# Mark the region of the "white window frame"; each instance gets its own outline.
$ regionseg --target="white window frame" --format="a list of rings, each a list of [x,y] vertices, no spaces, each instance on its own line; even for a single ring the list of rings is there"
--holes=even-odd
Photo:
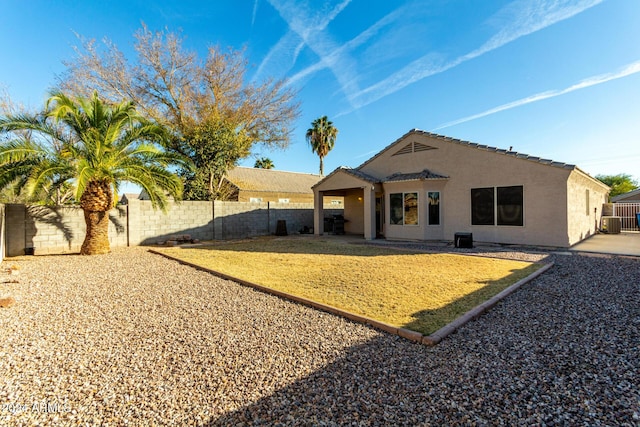
[[[404,192],[399,192],[389,193],[389,209],[391,209],[391,194],[402,194],[402,224],[391,224],[389,225],[416,227],[420,227],[420,201],[419,203],[420,195],[420,191],[408,191]],[[416,214],[416,224],[406,224],[405,206],[406,194],[416,194],[417,199],[416,204],[417,213]],[[391,219],[391,211],[389,217]]]

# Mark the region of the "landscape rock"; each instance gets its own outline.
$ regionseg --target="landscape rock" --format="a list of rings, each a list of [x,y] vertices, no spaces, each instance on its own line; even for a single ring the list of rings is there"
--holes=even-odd
[[[425,346],[325,312],[286,301],[147,252],[146,248],[129,248],[98,256],[32,257],[18,284],[5,284],[3,288],[21,302],[8,310],[0,310],[0,403],[0,425],[324,425],[328,426],[503,425],[638,426],[640,417],[640,259],[616,257],[559,256],[542,251],[468,249],[468,254],[555,262],[554,267],[436,345]],[[424,249],[457,252],[450,248]]]

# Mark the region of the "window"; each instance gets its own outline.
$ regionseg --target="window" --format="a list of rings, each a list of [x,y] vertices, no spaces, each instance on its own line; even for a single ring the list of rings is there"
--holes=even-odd
[[[261,203],[263,199],[262,198],[250,197],[250,203]]]
[[[403,225],[403,193],[394,193],[390,195],[390,224],[398,224]]]
[[[512,186],[510,187],[497,187],[497,225],[510,226],[523,226],[523,186]]]
[[[494,190],[493,186],[488,188],[471,189],[472,225],[494,225]]]
[[[473,189],[471,191],[472,225],[523,226],[523,186],[510,186],[508,187],[492,187]]]
[[[418,193],[412,192],[410,193],[394,193],[390,194],[390,224],[401,225],[418,225]]]
[[[428,225],[440,225],[440,192],[427,192],[428,202]]]
[[[278,201],[278,203],[288,204],[290,201],[290,199],[286,198],[279,198]]]
[[[340,200],[331,200],[330,204],[333,205],[342,205],[342,201]]]

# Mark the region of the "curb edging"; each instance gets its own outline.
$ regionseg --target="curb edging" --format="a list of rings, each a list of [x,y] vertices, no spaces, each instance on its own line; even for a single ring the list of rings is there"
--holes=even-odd
[[[391,325],[377,320],[308,299],[270,288],[225,274],[175,257],[153,249],[148,249],[149,252],[191,267],[211,274],[222,279],[229,280],[265,293],[346,318],[346,319],[370,326],[374,328],[424,345],[433,346],[440,342],[459,328],[472,320],[476,319],[506,297],[551,268],[555,264],[552,262],[544,265],[539,269],[505,289],[488,300],[465,313],[437,331],[427,336],[415,331]]]
[[[447,325],[430,335],[423,338],[423,343],[430,345],[434,345],[438,343],[447,336],[451,334],[466,323],[476,319],[493,307],[500,301],[516,291],[525,284],[531,281],[551,268],[555,264],[552,262],[546,264],[528,276],[520,280],[502,291],[483,303],[470,310]]]

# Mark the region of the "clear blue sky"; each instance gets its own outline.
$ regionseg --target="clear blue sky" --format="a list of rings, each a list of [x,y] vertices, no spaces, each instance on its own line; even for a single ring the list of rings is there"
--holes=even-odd
[[[133,34],[144,22],[153,30],[182,30],[188,48],[204,53],[210,44],[244,49],[252,67],[248,76],[256,82],[268,77],[287,78],[299,90],[302,112],[293,132],[291,145],[286,151],[263,151],[255,154],[271,158],[279,170],[318,173],[318,160],[303,138],[313,119],[326,114],[339,130],[336,146],[325,159],[325,174],[342,165],[355,167],[414,127],[481,144],[485,144],[577,165],[591,175],[627,173],[640,181],[640,0],[425,0],[411,1],[377,0],[308,1],[270,0],[163,1],[155,0],[99,1],[87,0],[0,0],[0,86],[4,86],[14,100],[33,107],[41,106],[58,73],[64,71],[63,60],[74,58],[73,46],[79,44],[75,34],[99,40],[106,37],[132,58]],[[253,167],[254,157],[241,164]]]

